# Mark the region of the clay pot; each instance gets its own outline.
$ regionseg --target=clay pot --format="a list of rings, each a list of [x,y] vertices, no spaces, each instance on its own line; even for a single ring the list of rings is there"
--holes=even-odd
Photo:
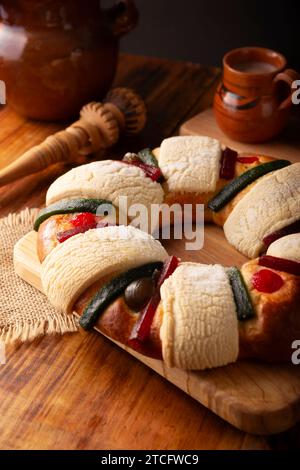
[[[248,47],[233,50],[225,55],[223,61],[224,70],[223,79],[217,90],[214,100],[215,117],[220,128],[232,139],[243,142],[262,142],[273,138],[283,129],[287,122],[292,105],[293,82],[300,77],[298,73],[291,69],[286,69],[286,58],[279,53],[268,49],[255,47]]]
[[[7,103],[19,113],[31,118],[45,120],[66,120],[76,117],[82,106],[91,100],[100,100],[110,87],[115,75],[118,57],[118,43],[121,36],[135,27],[139,15],[132,0],[121,0],[109,10],[102,10],[100,0],[0,0],[0,80],[5,81],[7,93]]]

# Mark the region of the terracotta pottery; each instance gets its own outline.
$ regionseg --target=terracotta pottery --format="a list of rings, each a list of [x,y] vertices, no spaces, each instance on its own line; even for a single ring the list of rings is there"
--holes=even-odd
[[[76,116],[83,105],[92,100],[100,100],[109,89],[115,74],[118,57],[118,43],[121,36],[133,29],[138,19],[138,13],[133,0],[121,0],[109,10],[102,10],[100,0],[0,0],[0,79],[5,82],[7,91],[7,103],[20,113],[28,117],[43,120],[65,120]]]
[[[291,69],[286,69],[286,60],[284,56],[277,52],[268,49],[256,47],[246,47],[233,50],[225,55],[223,61],[224,70],[223,79],[217,90],[214,100],[215,117],[220,128],[231,138],[238,141],[249,143],[267,141],[277,135],[286,125],[292,105],[293,82],[300,78],[297,72]]]

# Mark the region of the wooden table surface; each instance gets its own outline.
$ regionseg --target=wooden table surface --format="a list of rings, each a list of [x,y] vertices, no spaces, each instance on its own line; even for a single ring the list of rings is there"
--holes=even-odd
[[[0,449],[262,449],[296,447],[299,442],[299,427],[282,435],[269,438],[248,435],[238,431],[107,340],[95,333],[87,335],[74,334],[61,337],[45,337],[33,343],[20,346],[17,350],[8,347],[7,364],[0,367]],[[115,84],[132,87],[138,91],[146,101],[149,113],[147,127],[140,136],[133,139],[124,139],[108,156],[121,156],[125,150],[137,150],[144,146],[157,147],[163,138],[176,133],[182,122],[209,106],[220,75],[219,70],[194,64],[142,57],[122,55]],[[0,168],[4,167],[33,145],[62,126],[55,124],[44,124],[28,121],[5,107],[0,113]],[[62,167],[56,167],[35,178],[29,177],[0,190],[0,217],[27,206],[34,207],[43,204],[47,187],[56,176],[62,171]]]

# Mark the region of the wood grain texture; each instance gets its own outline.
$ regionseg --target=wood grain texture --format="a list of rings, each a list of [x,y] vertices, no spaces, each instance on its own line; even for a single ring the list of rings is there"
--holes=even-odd
[[[224,419],[243,431],[255,434],[272,434],[282,432],[294,425],[300,419],[300,370],[290,365],[271,365],[248,361],[243,361],[221,368],[200,372],[194,372],[166,367],[162,361],[152,359],[142,355],[119,343],[115,343],[143,363],[217,414]],[[15,271],[24,280],[42,292],[43,290],[40,278],[40,264],[37,253],[37,233],[33,231],[23,237],[15,247],[14,257]],[[176,254],[185,257],[184,241],[177,241],[176,248]],[[214,246],[220,241],[210,231],[207,237]],[[198,259],[199,253],[194,253],[194,260]],[[207,245],[203,249],[207,251]],[[227,263],[231,261],[228,257]]]
[[[0,367],[0,449],[221,449],[252,449],[293,448],[300,445],[300,427],[296,427],[290,432],[270,438],[259,437],[238,431],[125,352],[103,337],[93,332],[88,335],[73,334],[62,337],[45,337],[31,344],[22,345],[18,348],[7,348],[7,365]],[[175,133],[183,122],[210,105],[220,74],[218,70],[190,64],[122,55],[115,85],[134,87],[145,98],[149,114],[147,127],[137,139],[124,139],[108,156],[120,157],[125,150],[137,150],[144,146],[154,147],[160,144],[161,139]],[[45,137],[66,125],[49,124],[27,121],[6,108],[0,112],[0,166],[4,167],[33,145],[40,143]],[[0,190],[0,216],[26,207],[36,207],[44,203],[46,189],[57,175],[47,173],[42,177],[27,182],[21,181]],[[213,259],[223,263],[223,250],[219,244],[213,249],[206,236],[206,242]],[[200,258],[205,262],[209,261],[208,256],[203,253]],[[166,245],[171,252],[175,243],[171,242]],[[220,239],[224,240],[222,231],[218,231]],[[192,260],[193,256],[191,251],[186,258]],[[235,262],[243,263],[243,257]]]

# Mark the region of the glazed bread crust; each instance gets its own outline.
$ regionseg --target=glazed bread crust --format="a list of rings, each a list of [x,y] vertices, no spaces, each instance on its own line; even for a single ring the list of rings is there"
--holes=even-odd
[[[256,259],[244,264],[241,270],[253,303],[255,307],[256,316],[252,319],[246,321],[240,322],[239,334],[240,342],[240,357],[247,358],[254,358],[269,362],[287,362],[291,360],[292,348],[292,342],[296,339],[300,337],[300,277],[280,271],[275,271],[281,277],[284,282],[282,287],[277,291],[270,294],[258,292],[252,285],[251,280],[254,273],[264,268],[259,266]]]
[[[300,334],[300,318],[298,306],[300,301],[300,277],[278,271],[284,282],[283,287],[273,294],[263,294],[253,289],[251,280],[254,273],[261,269],[258,265],[259,260],[255,259],[244,264],[241,270],[251,297],[255,312],[255,318],[238,322],[239,350],[239,358],[254,358],[266,361],[289,361],[291,354],[291,344]],[[229,181],[219,178],[215,178],[220,150],[215,146],[214,176],[213,181],[206,181],[207,192],[190,191],[186,182],[181,191],[178,179],[174,178],[175,173],[171,171],[174,180],[172,184],[166,182],[162,185],[162,189],[158,191],[158,184],[150,188],[155,189],[155,202],[162,199],[160,195],[163,189],[164,195],[164,202],[170,206],[174,204],[194,204],[205,204],[205,220],[223,226],[231,217],[255,189],[256,185],[271,177],[266,175],[248,186],[237,194],[223,209],[216,213],[207,209],[207,202],[222,189]],[[130,347],[130,335],[139,318],[139,313],[133,312],[126,303],[124,296],[120,296],[102,313],[97,322],[96,328],[107,336],[125,345]],[[70,221],[75,214],[64,214],[51,217],[41,224],[38,234],[38,253],[41,261],[48,264],[48,259],[53,251],[64,251],[63,247],[58,247],[57,233],[66,231],[72,228]],[[93,283],[91,278],[69,299],[68,304],[64,299],[64,308],[69,311],[73,310],[79,317],[103,284],[120,273],[116,266],[110,270],[109,275],[101,275],[101,269],[96,274],[97,281]],[[148,356],[162,359],[164,347],[161,337],[162,327],[166,313],[162,301],[156,311],[148,340],[144,343],[136,347],[139,352]],[[235,177],[254,167],[274,159],[266,156],[258,156],[258,161],[251,163],[236,163],[235,170]],[[99,197],[99,191],[89,192],[84,193],[84,185],[81,185],[79,193],[71,193],[77,185],[73,184],[73,190],[68,193],[68,197],[85,194],[90,196]],[[47,202],[53,202],[61,194],[66,195],[61,184],[54,186],[56,196],[52,200],[51,191]],[[136,171],[138,179],[144,185],[143,175]],[[130,263],[122,266],[123,272],[132,267]],[[179,361],[177,366],[189,368],[189,364],[184,364]],[[56,295],[56,290],[50,286],[53,300]],[[109,192],[103,195],[109,200]],[[159,151],[155,151],[156,155],[160,159]],[[118,186],[118,191],[122,193],[122,188]],[[187,178],[192,176],[186,171]],[[101,178],[98,186],[101,190]],[[146,203],[151,203],[152,197]],[[123,170],[126,165],[121,164]],[[163,254],[160,259],[165,260]]]
[[[292,354],[291,343],[300,336],[300,317],[299,313],[300,293],[300,277],[290,274],[276,271],[282,278],[284,282],[283,287],[278,291],[272,294],[266,294],[260,293],[252,287],[251,280],[253,274],[262,268],[258,264],[258,260],[254,259],[244,264],[241,270],[255,310],[255,317],[247,320],[238,322],[239,344],[238,359],[253,358],[268,362],[289,362]],[[132,330],[139,318],[140,312],[133,312],[126,303],[124,296],[119,296],[103,313],[97,321],[96,328],[105,335],[125,345],[130,347],[130,337]],[[163,303],[161,302],[155,314],[148,340],[135,349],[142,354],[159,359],[163,358],[162,350],[161,329],[164,316]],[[95,283],[82,294],[74,306],[74,312],[80,317],[84,310],[98,291],[108,279],[104,278]]]

